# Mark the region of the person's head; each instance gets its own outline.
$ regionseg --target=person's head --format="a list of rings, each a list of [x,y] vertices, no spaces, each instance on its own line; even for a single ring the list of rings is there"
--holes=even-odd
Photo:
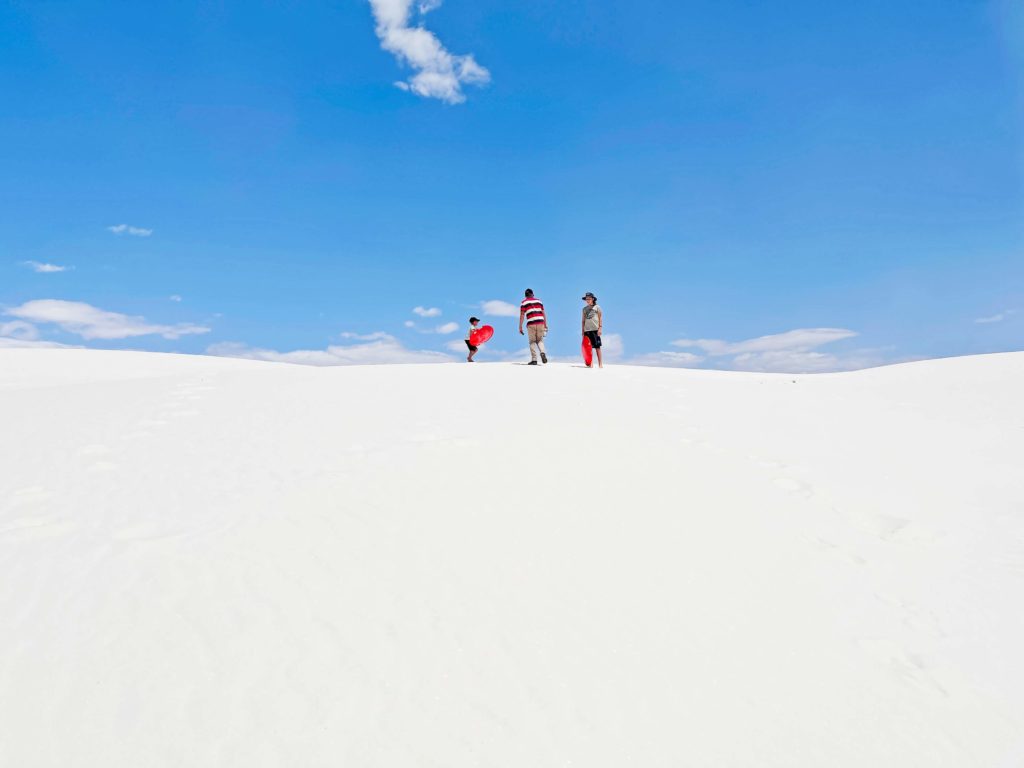
[[[534,292],[531,288],[527,288],[524,294],[526,298],[533,298],[534,296]]]
[[[597,304],[597,297],[591,292],[586,292],[582,298],[587,304],[592,306]]]
[[[475,317],[470,317],[469,322],[472,326],[476,326],[480,321],[479,318]]]

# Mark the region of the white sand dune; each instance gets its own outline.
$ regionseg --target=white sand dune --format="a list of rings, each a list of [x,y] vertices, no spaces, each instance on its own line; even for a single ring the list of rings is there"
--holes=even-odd
[[[1024,353],[951,359],[846,374],[790,376],[619,367],[594,372],[572,366],[452,365],[321,369],[201,357],[73,350],[3,349],[0,363],[0,765],[16,767],[215,766],[555,766],[1018,767],[1024,758]]]

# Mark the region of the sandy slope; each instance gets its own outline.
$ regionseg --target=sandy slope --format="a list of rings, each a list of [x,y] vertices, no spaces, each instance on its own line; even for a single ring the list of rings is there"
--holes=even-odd
[[[800,377],[631,368],[590,371],[568,366],[468,365],[318,369],[210,358],[88,351],[0,349],[0,764],[14,766],[771,766],[1016,767],[1024,758],[1024,354],[953,359],[847,374]]]

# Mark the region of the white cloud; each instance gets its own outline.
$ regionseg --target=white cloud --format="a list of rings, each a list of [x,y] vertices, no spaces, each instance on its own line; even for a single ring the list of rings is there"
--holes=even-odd
[[[715,339],[682,339],[672,342],[673,346],[699,349],[711,357],[732,357],[731,368],[747,371],[800,373],[851,370],[879,364],[883,361],[877,354],[862,350],[843,356],[815,351],[821,346],[857,336],[856,332],[847,329],[829,328],[794,329],[780,334],[768,335],[737,342],[731,342]]]
[[[701,339],[695,340],[683,339],[671,342],[673,346],[688,348],[698,348],[712,356],[720,356],[788,350],[806,351],[828,343],[856,336],[856,332],[844,329],[826,328],[798,329],[779,334],[769,335],[738,342],[729,342],[712,339]]]
[[[206,350],[211,355],[316,366],[332,366],[424,363],[444,363],[453,362],[453,358],[443,352],[407,349],[396,338],[386,335],[375,340],[353,345],[332,345],[323,350],[298,350],[287,352],[249,347],[243,344],[233,343],[214,344]]]
[[[67,348],[70,346],[56,342],[40,340],[38,329],[30,323],[20,320],[5,322],[0,322],[0,348]]]
[[[35,340],[27,340],[15,338],[9,338],[0,336],[0,349],[19,348],[74,348],[73,346],[51,341]]]
[[[340,338],[364,341],[374,341],[391,338],[390,334],[381,331],[365,334],[360,334],[352,332],[343,332],[339,334]]]
[[[833,354],[809,351],[781,350],[758,353],[750,353],[737,356],[732,362],[732,367],[737,370],[757,372],[800,373],[831,372],[862,369],[879,365],[884,362],[882,357],[869,351],[862,350],[852,354],[839,356]]]
[[[182,302],[183,300],[182,296],[175,294],[168,297],[170,301],[178,303]]]
[[[407,328],[415,330],[417,333],[426,335],[431,334],[439,334],[444,335],[452,333],[458,330],[459,324],[455,322],[448,322],[432,328],[427,328],[419,327],[414,321],[406,321],[403,325]],[[429,317],[434,315],[423,315]],[[428,310],[431,312],[434,310]]]
[[[665,351],[659,351],[635,356],[627,361],[630,365],[661,367],[695,367],[704,360],[702,356],[687,352]]]
[[[208,333],[210,328],[191,324],[162,325],[147,323],[144,318],[103,310],[85,303],[50,299],[29,301],[20,306],[8,310],[3,314],[29,321],[54,324],[62,329],[80,336],[84,339],[119,339],[149,335],[159,335],[167,339],[176,339],[185,335]]]
[[[622,359],[625,351],[622,336],[618,334],[603,333],[601,337],[602,347],[602,357],[605,362],[617,361]]]
[[[482,302],[480,306],[485,316],[506,317],[518,317],[520,310],[518,306],[511,303],[499,300],[488,300]]]
[[[989,324],[1001,322],[1017,312],[1015,309],[1009,309],[992,316],[979,318],[975,319],[974,322],[978,324]]]
[[[447,51],[436,36],[422,26],[410,26],[414,0],[369,0],[376,23],[376,33],[381,42],[381,47],[396,56],[400,62],[411,67],[416,73],[406,81],[395,83],[398,87],[423,97],[436,98],[451,104],[460,103],[466,99],[462,91],[462,84],[483,85],[490,81],[490,72],[476,62],[472,55],[454,55]],[[442,0],[420,0],[416,6],[421,16],[439,7]]]
[[[0,323],[0,337],[7,337],[23,341],[36,340],[39,336],[38,329],[30,323],[20,320],[17,320],[4,323]]]
[[[42,263],[30,260],[21,263],[31,268],[38,273],[57,273],[66,271],[69,267],[47,263]]]
[[[148,237],[154,233],[152,229],[137,227],[125,224],[121,224],[107,227],[107,230],[117,235],[127,234],[140,237]]]
[[[421,306],[417,306],[411,311],[415,314],[424,318],[432,318],[442,316],[442,310],[436,307],[426,308]]]

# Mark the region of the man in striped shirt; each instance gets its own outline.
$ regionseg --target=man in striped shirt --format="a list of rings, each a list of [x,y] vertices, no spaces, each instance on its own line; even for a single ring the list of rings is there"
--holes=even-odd
[[[521,304],[519,326],[520,335],[524,334],[523,326],[525,321],[527,328],[531,357],[530,365],[537,365],[538,352],[542,362],[546,364],[548,362],[543,340],[548,330],[543,304],[535,297],[532,289],[526,289],[524,298]]]

